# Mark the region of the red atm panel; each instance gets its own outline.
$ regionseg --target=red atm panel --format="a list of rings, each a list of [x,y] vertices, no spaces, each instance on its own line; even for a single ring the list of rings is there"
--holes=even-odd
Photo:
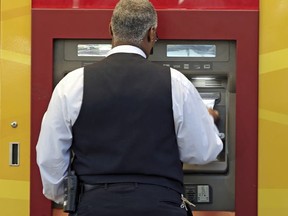
[[[167,40],[231,40],[236,41],[236,69],[237,73],[236,84],[237,97],[236,102],[236,140],[235,209],[236,215],[257,216],[257,156],[258,100],[258,10],[174,10],[158,10],[159,22],[158,32],[159,38]],[[108,28],[112,10],[101,10],[95,9],[91,10],[33,9],[32,14],[32,107],[31,122],[32,126],[31,135],[31,216],[50,216],[52,211],[51,203],[43,197],[41,183],[38,168],[36,164],[35,148],[40,128],[41,119],[49,101],[53,88],[53,40],[58,39],[110,39]]]

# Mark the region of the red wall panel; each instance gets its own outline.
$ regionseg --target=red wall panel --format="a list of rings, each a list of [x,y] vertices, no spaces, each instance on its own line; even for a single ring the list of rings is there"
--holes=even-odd
[[[257,216],[257,150],[258,72],[258,16],[259,0],[150,0],[158,10],[159,22],[158,32],[161,39],[192,39],[237,40],[237,46],[237,113],[237,132],[236,136],[238,145],[236,151],[236,212],[236,216]],[[38,168],[35,162],[36,158],[35,148],[40,127],[41,119],[49,101],[52,90],[52,83],[53,39],[58,38],[110,38],[108,27],[110,21],[112,10],[80,10],[84,9],[113,9],[119,0],[32,0],[32,86],[32,102],[31,155],[31,160],[35,163],[31,163],[31,216],[50,216],[52,212],[51,202],[44,198]],[[89,26],[82,23],[93,23],[94,29]],[[101,19],[103,22],[95,22],[95,17]],[[56,10],[47,10],[43,8],[59,8]],[[187,28],[187,20],[190,20],[189,26],[194,28]]]
[[[236,185],[235,191],[236,201],[236,207],[235,211],[237,216],[253,216],[257,215],[257,171],[258,95],[258,11],[245,10],[158,10],[159,22],[158,32],[161,39],[191,39],[236,40],[237,44],[237,74],[236,129]],[[30,216],[50,216],[52,211],[51,203],[43,197],[39,172],[36,163],[36,157],[35,148],[40,128],[41,119],[49,101],[53,88],[52,84],[53,74],[53,40],[59,38],[93,38],[106,39],[110,38],[108,27],[111,18],[112,10],[58,10],[33,9],[32,14],[32,93],[31,140],[31,203]],[[94,21],[101,19],[101,22]]]

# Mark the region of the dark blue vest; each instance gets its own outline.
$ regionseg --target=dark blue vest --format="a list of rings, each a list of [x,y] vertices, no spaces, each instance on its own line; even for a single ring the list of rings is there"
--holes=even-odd
[[[119,182],[132,182],[158,184],[172,188],[182,193],[183,187],[183,174],[175,132],[172,106],[171,83],[170,69],[148,61],[139,55],[119,53],[111,55],[99,62],[85,67],[84,72],[84,85],[82,106],[78,118],[73,127],[73,149],[75,156],[73,167],[80,179],[85,183],[89,184]]]

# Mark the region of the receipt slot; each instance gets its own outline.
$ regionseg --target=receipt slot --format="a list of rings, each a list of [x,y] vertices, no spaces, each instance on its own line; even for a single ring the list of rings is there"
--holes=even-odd
[[[156,43],[152,54],[150,55],[149,60],[161,65],[172,67],[183,73],[194,85],[198,90],[203,100],[207,107],[215,109],[219,111],[221,117],[217,124],[219,131],[219,135],[225,146],[216,161],[205,165],[183,165],[185,181],[186,196],[189,200],[197,205],[197,209],[234,211],[235,189],[234,183],[235,179],[235,106],[236,89],[235,84],[235,45],[235,41],[200,41],[184,40],[186,41],[173,40],[167,41],[163,40]],[[54,45],[54,85],[56,85],[66,74],[75,69],[102,60],[111,48],[111,40],[55,40]],[[222,197],[218,200],[216,197]]]

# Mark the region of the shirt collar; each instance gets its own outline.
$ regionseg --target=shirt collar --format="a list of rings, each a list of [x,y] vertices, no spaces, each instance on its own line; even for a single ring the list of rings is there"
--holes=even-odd
[[[147,57],[145,53],[139,48],[135,46],[129,45],[119,45],[121,46],[117,46],[112,49],[108,52],[107,56],[117,53],[132,53],[140,55],[145,58]]]

